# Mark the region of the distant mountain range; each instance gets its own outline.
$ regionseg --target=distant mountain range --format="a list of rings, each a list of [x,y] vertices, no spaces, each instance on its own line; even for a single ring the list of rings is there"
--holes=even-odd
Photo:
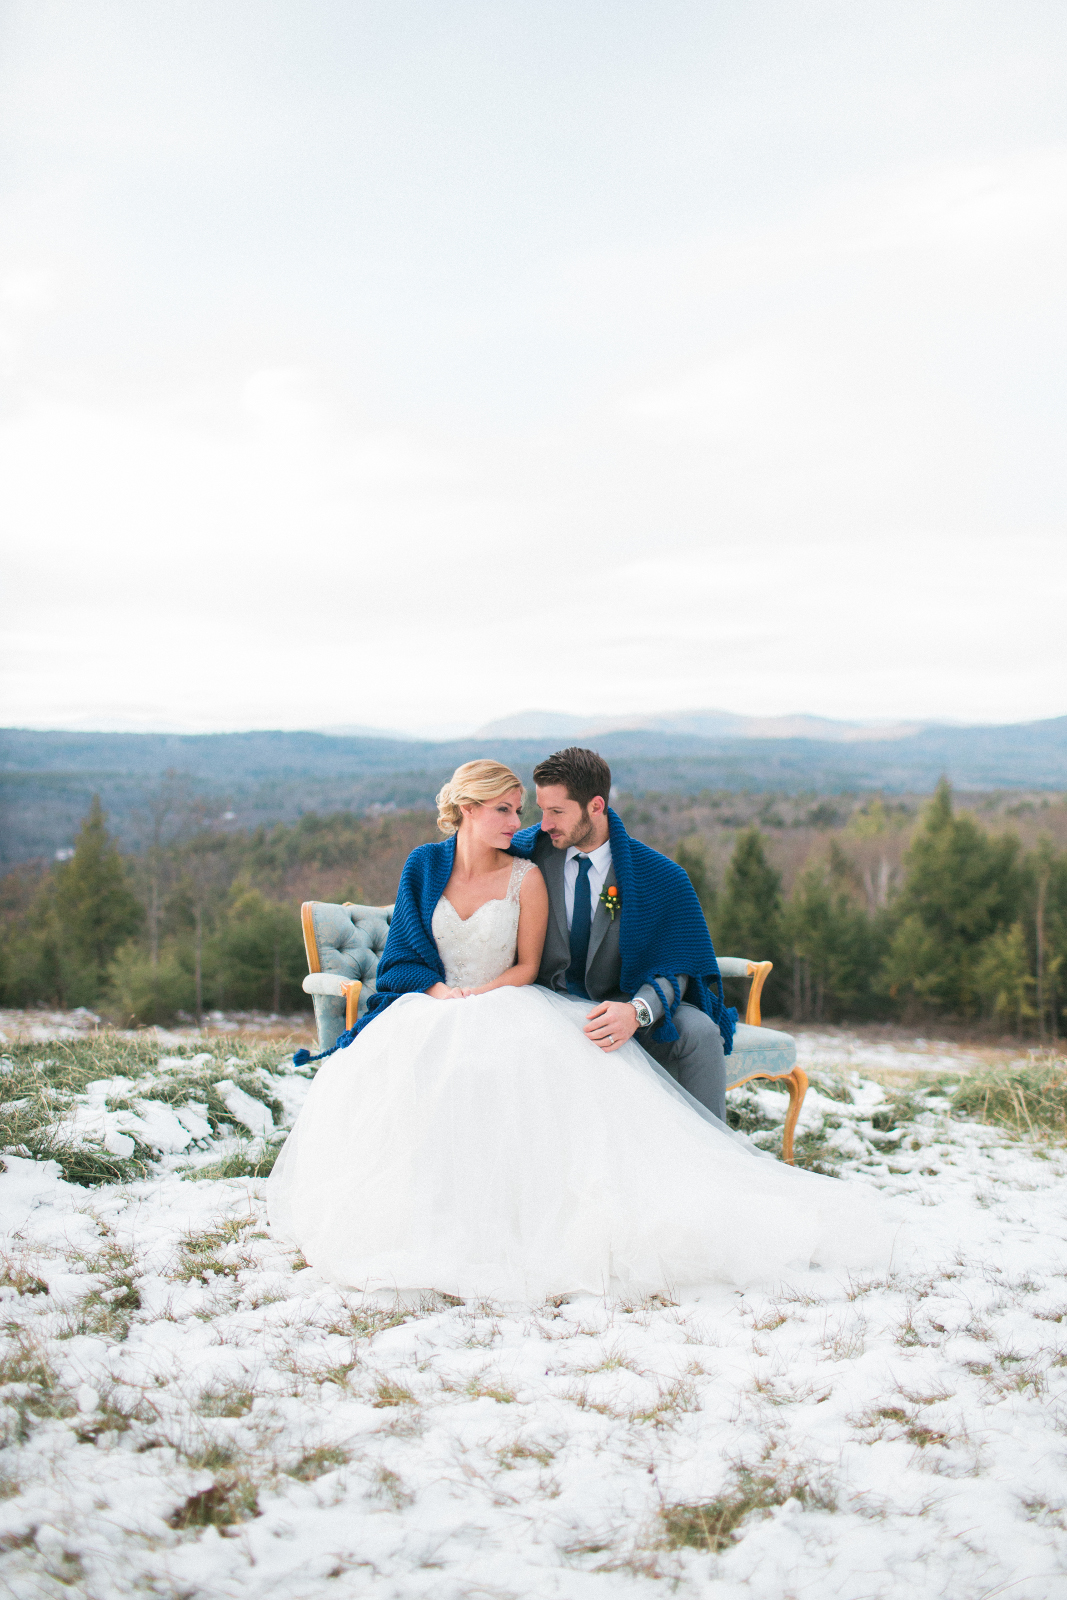
[[[904,738],[944,724],[915,721],[856,722],[831,719],[801,713],[770,717],[747,716],[714,709],[623,715],[591,714],[582,716],[542,710],[523,711],[489,723],[476,730],[473,737],[563,740],[580,740],[610,733],[640,731],[685,735],[707,739],[737,738],[750,739],[810,739],[831,742],[882,741]]]
[[[798,793],[929,792],[943,773],[960,789],[1067,789],[1067,717],[1022,724],[970,727],[920,724],[914,732],[887,729],[826,733],[698,735],[683,729],[621,729],[583,733],[552,713],[528,713],[521,718],[544,717],[546,733],[509,734],[510,718],[468,738],[439,741],[284,731],[197,735],[48,732],[18,729],[0,731],[0,861],[9,865],[68,847],[94,793],[99,793],[120,839],[130,848],[143,841],[145,801],[167,771],[185,773],[225,826],[243,827],[293,820],[306,812],[431,805],[436,791],[459,763],[486,754],[507,761],[528,781],[536,762],[564,742],[587,737],[611,764],[617,789],[632,792],[769,791]],[[728,717],[728,713],[684,713],[688,717]]]

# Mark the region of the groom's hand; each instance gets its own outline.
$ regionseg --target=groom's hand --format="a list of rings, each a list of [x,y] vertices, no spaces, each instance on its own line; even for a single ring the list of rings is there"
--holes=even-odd
[[[608,1054],[619,1048],[630,1039],[637,1030],[637,1014],[633,1005],[628,1002],[602,1002],[589,1013],[584,1029],[586,1036]]]

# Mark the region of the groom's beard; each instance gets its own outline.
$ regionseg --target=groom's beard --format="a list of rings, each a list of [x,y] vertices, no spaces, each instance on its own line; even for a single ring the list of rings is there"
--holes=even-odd
[[[592,820],[586,812],[569,834],[557,837],[550,835],[553,846],[559,850],[565,850],[572,847],[582,850],[592,839],[594,835],[594,825]]]

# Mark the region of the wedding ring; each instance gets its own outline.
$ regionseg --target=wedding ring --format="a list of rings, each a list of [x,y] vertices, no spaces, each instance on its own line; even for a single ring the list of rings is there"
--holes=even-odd
[[[609,1041],[613,1046],[615,1042],[613,1036],[609,1035],[608,1037]]]

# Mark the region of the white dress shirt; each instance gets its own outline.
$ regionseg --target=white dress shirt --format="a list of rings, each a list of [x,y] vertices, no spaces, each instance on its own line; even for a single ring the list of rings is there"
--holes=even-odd
[[[566,854],[564,869],[565,904],[568,932],[572,927],[575,891],[579,871],[578,855],[587,855],[590,861],[589,882],[591,901],[591,919],[595,916],[599,896],[609,880],[612,864],[610,841],[606,842],[592,852],[582,851],[574,846],[569,847]]]

